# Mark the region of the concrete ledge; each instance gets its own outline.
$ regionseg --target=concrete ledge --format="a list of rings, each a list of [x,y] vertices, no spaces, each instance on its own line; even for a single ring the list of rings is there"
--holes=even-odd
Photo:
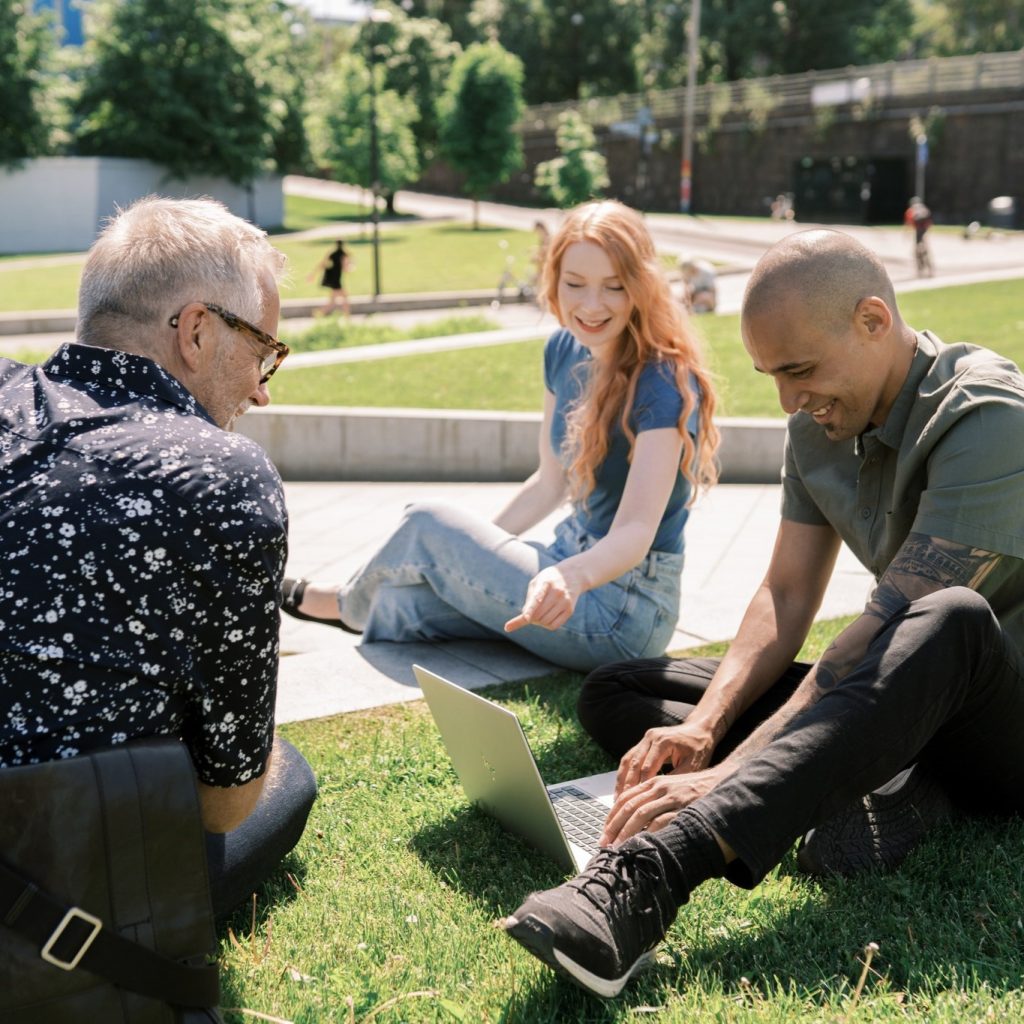
[[[464,306],[468,308],[488,306],[496,300],[503,304],[521,304],[531,301],[530,297],[520,295],[514,291],[504,291],[500,293],[495,289],[429,293],[387,294],[374,299],[368,296],[350,296],[350,307],[353,314],[383,313],[416,310],[450,309]],[[313,299],[286,299],[282,301],[281,318],[309,317],[325,303],[326,294]]]
[[[0,312],[0,336],[74,332],[78,315],[75,310],[44,310],[29,312]]]
[[[263,445],[285,480],[326,480],[496,482],[525,480],[536,468],[540,413],[525,413],[376,408],[278,406],[250,410],[238,423],[237,430]],[[723,483],[778,483],[782,464],[785,429],[784,419],[719,419],[722,434],[721,461]]]
[[[532,300],[513,291],[506,291],[500,294],[494,289],[468,291],[382,295],[375,299],[368,296],[349,297],[352,314],[385,313],[412,310],[452,309],[462,306],[469,308],[489,306],[495,299],[504,304],[521,304]],[[75,331],[77,312],[73,309],[12,312],[0,312],[0,336],[70,332]],[[287,299],[282,302],[281,319],[310,317],[324,304],[325,295],[310,299]]]

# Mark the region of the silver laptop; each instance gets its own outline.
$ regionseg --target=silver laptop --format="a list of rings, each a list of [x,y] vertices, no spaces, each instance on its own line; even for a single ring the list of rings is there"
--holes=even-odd
[[[604,820],[612,804],[616,771],[545,786],[517,716],[511,711],[416,664],[413,671],[424,694],[467,798],[536,848],[560,862],[567,870],[581,870],[596,851]]]

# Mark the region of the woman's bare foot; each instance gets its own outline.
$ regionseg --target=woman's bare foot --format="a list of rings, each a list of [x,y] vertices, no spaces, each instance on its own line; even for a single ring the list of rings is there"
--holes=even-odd
[[[340,619],[338,603],[338,593],[340,588],[336,585],[326,584],[320,584],[309,582],[306,586],[299,604],[298,609],[305,614],[326,619]]]

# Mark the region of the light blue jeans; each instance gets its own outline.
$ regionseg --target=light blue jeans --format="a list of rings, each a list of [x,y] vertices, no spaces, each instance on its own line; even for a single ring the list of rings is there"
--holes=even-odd
[[[422,502],[408,506],[396,531],[339,592],[339,608],[346,623],[363,630],[363,641],[421,641],[506,638],[552,663],[584,672],[611,661],[662,654],[677,623],[683,554],[650,552],[638,566],[609,583],[582,594],[570,619],[555,632],[533,625],[506,635],[503,624],[521,611],[529,581],[542,569],[592,546],[597,539],[585,533],[574,515],[559,523],[553,545],[523,541],[478,515],[441,502]]]

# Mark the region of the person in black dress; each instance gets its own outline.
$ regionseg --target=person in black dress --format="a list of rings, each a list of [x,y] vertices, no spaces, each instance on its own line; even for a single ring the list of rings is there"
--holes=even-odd
[[[336,309],[339,303],[346,317],[350,316],[350,308],[348,296],[343,284],[343,273],[350,268],[351,260],[342,241],[338,240],[335,246],[319,264],[310,276],[310,281],[319,272],[321,272],[320,286],[330,289],[330,296],[326,305],[318,311],[318,315],[328,315]]]

